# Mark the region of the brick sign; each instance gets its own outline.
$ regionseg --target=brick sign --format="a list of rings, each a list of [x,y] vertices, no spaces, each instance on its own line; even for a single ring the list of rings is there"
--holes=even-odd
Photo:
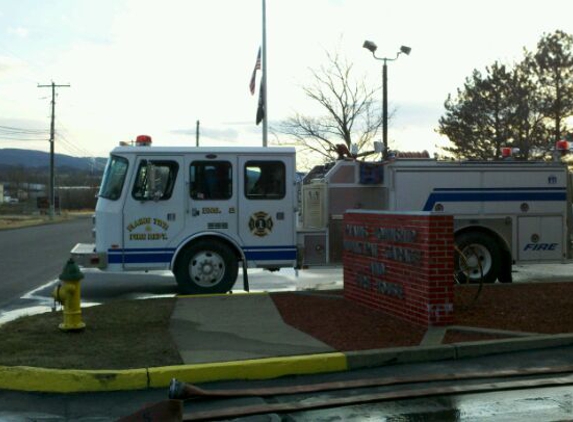
[[[453,323],[453,244],[453,217],[448,215],[437,215],[430,212],[411,212],[397,213],[361,210],[353,210],[345,213],[343,222],[344,230],[343,255],[344,273],[344,294],[345,298],[409,321],[427,326],[449,325]]]

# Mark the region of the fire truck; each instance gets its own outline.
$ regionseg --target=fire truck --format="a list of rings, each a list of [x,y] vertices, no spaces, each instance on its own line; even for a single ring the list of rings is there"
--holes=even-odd
[[[359,160],[348,154],[329,164],[317,166],[306,175],[301,183],[296,182],[296,155],[294,147],[151,147],[151,137],[143,135],[137,138],[136,146],[119,146],[112,151],[104,173],[94,217],[95,244],[77,244],[71,254],[80,265],[112,272],[171,269],[182,292],[190,294],[223,293],[233,289],[241,264],[247,287],[247,270],[253,268],[275,269],[287,267],[301,268],[342,264],[343,213],[350,208],[395,211],[423,211],[454,216],[455,267],[461,281],[510,282],[512,263],[562,262],[571,258],[571,176],[562,162],[498,161],[440,161],[419,155],[372,161]]]

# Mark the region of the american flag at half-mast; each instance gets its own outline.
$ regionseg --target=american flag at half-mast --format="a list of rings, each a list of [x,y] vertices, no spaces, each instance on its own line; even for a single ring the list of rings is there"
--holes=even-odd
[[[255,66],[253,70],[252,75],[249,86],[251,94],[254,95],[255,91],[256,79],[256,72],[261,69],[261,47],[259,47],[259,48],[256,61]]]
[[[263,84],[263,80],[261,80],[259,91],[259,98],[256,116],[256,125],[258,125],[265,117],[265,107],[264,90],[265,88]]]

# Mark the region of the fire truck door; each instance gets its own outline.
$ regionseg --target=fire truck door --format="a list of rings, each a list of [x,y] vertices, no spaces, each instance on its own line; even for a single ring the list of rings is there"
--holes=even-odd
[[[134,269],[138,268],[147,269],[164,269],[168,268],[178,242],[178,236],[183,230],[185,223],[184,195],[185,187],[185,174],[182,157],[172,156],[146,156],[138,156],[135,165],[135,171],[124,207],[123,214],[123,240],[122,261],[125,268]],[[115,255],[111,251],[110,256]]]
[[[239,171],[243,177],[239,187],[240,204],[239,211],[238,228],[243,247],[249,266],[268,267],[294,265],[296,260],[295,200],[294,187],[294,157],[290,156],[267,158],[259,156],[239,156]]]
[[[237,219],[237,184],[236,155],[218,154],[209,154],[208,156],[200,155],[189,157],[186,166],[186,170],[189,174],[189,191],[186,195],[186,199],[189,203],[189,226],[187,230],[189,236],[197,233],[214,232],[220,233],[224,237],[236,239]]]

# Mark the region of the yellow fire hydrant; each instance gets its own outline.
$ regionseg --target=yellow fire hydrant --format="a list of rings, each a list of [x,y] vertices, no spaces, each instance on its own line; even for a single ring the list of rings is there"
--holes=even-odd
[[[62,304],[64,308],[63,313],[64,319],[63,323],[59,324],[59,328],[64,331],[77,331],[85,329],[85,324],[82,320],[81,314],[80,293],[80,280],[84,278],[84,275],[72,259],[69,259],[66,264],[59,278],[62,283],[59,283],[52,293],[52,295],[56,301]]]

